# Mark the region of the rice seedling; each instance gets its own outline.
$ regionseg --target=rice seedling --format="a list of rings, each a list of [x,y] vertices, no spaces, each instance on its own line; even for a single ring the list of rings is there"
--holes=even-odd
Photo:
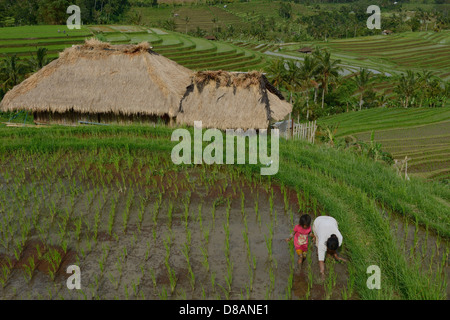
[[[241,213],[244,218],[245,215],[245,195],[243,191],[241,191]]]
[[[170,231],[172,227],[172,223],[173,217],[172,219],[173,209],[173,205],[172,201],[170,201],[168,207],[168,214],[167,212],[168,219],[168,227]]]
[[[114,197],[111,203],[108,219],[108,233],[111,237],[113,226],[114,226],[116,211],[117,197]]]
[[[44,256],[45,260],[49,263],[50,267],[48,271],[52,280],[54,280],[56,271],[58,270],[62,260],[61,254],[55,249],[51,248],[50,248]]]
[[[211,286],[214,293],[216,291],[215,288],[216,283],[215,280],[216,275],[215,272],[212,272],[210,278],[211,282]]]
[[[142,196],[140,202],[140,207],[138,213],[138,223],[137,228],[138,226],[138,231],[140,234],[143,221],[144,214],[145,208],[145,200]]]
[[[273,262],[273,247],[272,249],[273,243],[273,222],[272,222],[269,227],[269,236],[264,235],[266,246],[266,247],[268,251],[268,255],[269,261]]]
[[[209,267],[208,254],[208,250],[201,246],[200,249],[203,258],[202,263],[206,270],[206,272],[209,272]]]
[[[334,260],[331,262],[327,261],[329,265],[328,268],[328,275],[326,280],[324,284],[325,294],[325,299],[328,300],[331,298],[333,291],[334,286],[335,288],[336,283],[337,275],[334,269]]]
[[[189,250],[189,246],[186,242],[181,250],[181,251],[186,260],[187,264],[188,271],[190,278],[190,284],[193,292],[195,288],[195,276],[192,270],[192,267],[190,263],[189,254],[190,248]]]
[[[158,293],[158,295],[161,301],[162,300],[167,300],[168,296],[167,290],[166,290],[165,286],[162,286],[161,292]]]
[[[115,290],[117,290],[119,286],[119,279],[117,279],[113,276],[111,272],[108,273],[108,278],[113,286]]]
[[[147,241],[146,244],[146,248],[147,248],[145,253],[144,260],[147,261],[148,261],[148,260],[150,256],[150,250],[151,246],[150,241]]]
[[[171,268],[169,262],[167,261],[166,260],[165,264],[167,271],[169,279],[170,285],[170,290],[171,294],[173,294],[177,284],[177,280],[178,280],[176,276],[175,270]]]

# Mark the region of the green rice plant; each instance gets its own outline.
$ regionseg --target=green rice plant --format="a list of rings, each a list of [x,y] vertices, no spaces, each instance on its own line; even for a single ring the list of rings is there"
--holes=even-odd
[[[111,201],[111,205],[108,218],[108,233],[111,237],[113,226],[114,226],[116,211],[117,197],[114,197],[112,203]]]
[[[101,211],[99,207],[97,207],[95,211],[94,219],[94,223],[93,230],[94,236],[93,234],[94,241],[97,241],[98,231],[98,229],[100,221]]]
[[[128,221],[129,219],[130,209],[133,203],[134,196],[134,192],[131,188],[127,198],[126,203],[125,209],[123,213],[123,233],[126,233],[127,229]]]
[[[249,262],[251,258],[251,256],[249,241],[248,234],[247,230],[244,229],[242,232],[243,236],[247,251],[247,256]]]
[[[45,260],[49,263],[50,267],[48,271],[52,280],[54,280],[56,271],[58,270],[62,260],[62,258],[60,254],[56,249],[50,248],[44,256]]]
[[[166,286],[162,286],[162,288],[160,292],[159,291],[158,295],[161,300],[167,300],[168,296],[168,293],[165,287]]]
[[[215,288],[216,283],[215,280],[216,275],[215,272],[212,272],[210,277],[211,281],[211,286],[214,293],[216,291]]]
[[[22,242],[20,241],[16,241],[16,247],[14,249],[14,255],[17,261],[21,260],[20,259],[21,254],[23,249]]]
[[[230,299],[230,291],[223,287],[222,285],[218,284],[217,284],[222,290],[225,296],[225,299],[228,300]]]
[[[292,292],[294,276],[294,269],[291,264],[290,266],[290,270],[288,278],[288,281],[286,291],[286,299],[291,300],[292,296]]]
[[[176,287],[177,281],[178,280],[176,276],[175,270],[172,269],[169,264],[167,260],[165,263],[165,264],[168,274],[170,285],[171,294],[173,294]]]
[[[140,202],[140,207],[138,211],[138,231],[140,234],[142,225],[144,215],[145,207],[145,200],[142,196]]]
[[[192,267],[190,263],[189,254],[190,248],[189,250],[189,246],[186,242],[181,250],[182,252],[182,253],[186,260],[187,264],[188,272],[190,276],[190,282],[192,289],[193,292],[195,288],[195,276],[192,270]]]
[[[151,246],[150,241],[147,241],[146,244],[146,249],[147,247],[145,254],[144,260],[147,261],[148,261],[148,260],[150,256],[150,250]]]
[[[184,222],[186,230],[188,229],[189,212],[189,204],[190,203],[186,202],[184,204],[184,215],[183,213]]]
[[[228,289],[229,292],[231,292],[231,287],[233,280],[233,264],[230,259],[231,258],[227,257],[227,275],[226,273],[225,279]]]
[[[223,225],[225,233],[225,255],[228,259],[229,257],[230,252],[229,241],[229,224],[227,223]]]
[[[268,251],[268,255],[269,261],[273,261],[273,251],[272,253],[273,247],[272,249],[273,241],[273,233],[272,224],[271,227],[269,227],[271,231],[269,234],[269,236],[264,235],[266,246],[266,247]]]
[[[139,291],[140,279],[141,278],[138,278],[136,283],[135,284],[133,279],[131,283],[132,287],[134,296],[137,297]]]
[[[203,238],[206,245],[210,244],[209,243],[209,241],[211,228],[209,225],[209,227],[204,229],[203,232]]]
[[[124,284],[124,289],[125,299],[128,300],[129,298],[128,288],[127,284]]]
[[[333,291],[334,286],[335,288],[336,283],[337,275],[334,269],[334,259],[333,261],[328,263],[329,264],[328,269],[328,273],[327,278],[324,284],[325,294],[325,299],[328,300],[331,298]]]
[[[172,227],[172,223],[173,217],[172,218],[173,211],[173,205],[172,201],[170,201],[168,207],[168,227],[170,231]]]
[[[256,196],[254,208],[256,216],[256,218],[258,222],[260,227],[261,227],[261,214],[260,216],[258,205],[259,207],[259,195],[257,192]]]
[[[117,290],[119,286],[119,279],[116,279],[111,273],[110,271],[108,274],[108,278],[113,286],[115,290]]]
[[[206,270],[206,272],[209,272],[209,267],[208,254],[208,250],[206,249],[202,246],[200,246],[200,250],[203,258],[202,263]]]

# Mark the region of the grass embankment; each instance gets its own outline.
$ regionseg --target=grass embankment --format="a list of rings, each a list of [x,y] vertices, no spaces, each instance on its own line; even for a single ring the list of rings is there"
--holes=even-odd
[[[450,107],[432,109],[428,108],[400,109],[373,109],[341,114],[323,118],[318,121],[321,125],[338,125],[336,136],[341,137],[349,136],[355,139],[367,142],[371,140],[371,132],[374,131],[374,140],[382,145],[382,149],[392,154],[395,159],[402,160],[408,155],[408,172],[427,178],[438,179],[449,177],[450,168],[447,154],[450,153]]]
[[[446,185],[414,178],[407,182],[397,176],[393,169],[350,152],[298,142],[287,142],[281,139],[280,152],[280,169],[277,175],[271,178],[281,184],[293,188],[317,201],[321,213],[331,215],[338,220],[344,239],[345,253],[349,259],[348,268],[354,276],[353,280],[360,299],[446,299],[447,284],[445,267],[448,255],[448,245],[442,258],[432,252],[431,257],[421,250],[415,241],[411,251],[405,249],[405,243],[398,238],[393,227],[393,217],[399,215],[416,224],[416,231],[423,225],[430,232],[446,239],[450,236],[450,191]],[[136,150],[152,152],[170,160],[170,150],[175,143],[170,141],[171,129],[134,126],[126,127],[111,127],[46,128],[42,129],[28,128],[0,128],[0,135],[2,142],[0,151],[1,159],[6,159],[11,152],[25,154],[51,153],[57,150],[88,150],[99,155],[102,161],[114,161],[103,156],[109,149],[122,150],[124,159],[136,156]],[[371,265],[378,265],[382,271],[381,290],[371,290],[366,287],[367,275],[366,270]],[[241,165],[239,167],[244,175],[259,175],[259,166]]]

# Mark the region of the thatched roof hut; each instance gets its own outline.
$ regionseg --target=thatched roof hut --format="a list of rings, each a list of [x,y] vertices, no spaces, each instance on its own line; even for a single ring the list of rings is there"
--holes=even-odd
[[[297,50],[299,51],[297,52],[309,54],[313,52],[315,50],[312,48],[308,47],[304,47]]]
[[[63,51],[58,58],[9,91],[4,97],[0,105],[0,110],[5,111],[25,110],[33,112],[37,117],[58,119],[58,123],[77,122],[86,115],[95,115],[94,121],[104,122],[119,117],[140,117],[163,116],[172,118],[176,116],[179,108],[179,104],[192,75],[192,71],[152,51],[148,43],[144,42],[137,45],[112,45],[91,38],[82,45],[73,46]]]
[[[201,71],[193,74],[192,81],[180,103],[180,107],[177,117],[177,123],[193,125],[194,121],[202,121],[203,127],[223,129],[264,129],[268,128],[270,120],[281,120],[292,111],[292,105],[286,102],[281,94],[270,84],[262,73],[256,71],[245,73],[218,71]]]

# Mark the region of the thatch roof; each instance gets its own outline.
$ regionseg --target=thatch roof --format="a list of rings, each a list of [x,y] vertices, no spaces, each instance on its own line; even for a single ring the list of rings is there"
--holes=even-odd
[[[311,53],[315,50],[312,48],[308,47],[305,47],[298,49],[298,52],[305,53]]]
[[[32,111],[46,111],[62,113],[69,111],[85,113],[109,113],[129,115],[135,114],[176,116],[179,104],[192,75],[190,70],[152,51],[149,44],[145,42],[137,45],[112,45],[91,38],[82,45],[74,46],[63,51],[58,58],[16,86],[5,95],[0,105],[0,110],[5,111],[23,110]]]
[[[177,117],[177,123],[193,125],[194,121],[202,121],[203,127],[223,129],[268,129],[270,119],[278,120],[282,119],[292,110],[292,106],[284,100],[281,94],[272,86],[268,82],[264,75],[258,72],[241,73],[220,71],[201,71],[194,74],[191,83],[180,103],[180,108]]]

